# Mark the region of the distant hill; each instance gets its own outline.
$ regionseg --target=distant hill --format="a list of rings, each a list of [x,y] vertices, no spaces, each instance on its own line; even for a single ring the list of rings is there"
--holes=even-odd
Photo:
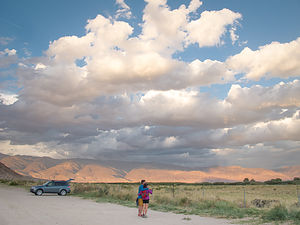
[[[295,166],[283,167],[278,170],[278,172],[282,173],[287,174],[292,177],[300,177],[300,165]]]
[[[0,161],[0,179],[13,180],[23,180],[24,178],[23,176],[15,172],[6,166],[2,163]]]
[[[200,168],[186,168],[168,165],[145,163],[147,164],[137,163],[110,161],[106,161],[87,159],[55,159],[47,157],[18,156],[10,156],[4,155],[0,160],[3,164],[22,175],[42,179],[51,179],[62,180],[74,178],[76,182],[137,182],[143,178],[151,182],[183,182],[187,183],[204,182],[227,182],[242,181],[246,176],[249,180],[253,179],[257,181],[264,181],[276,178],[280,178],[283,180],[289,180],[295,177],[300,177],[300,166],[286,167],[276,170],[271,170],[260,168],[245,168],[238,166],[219,167],[199,169]]]

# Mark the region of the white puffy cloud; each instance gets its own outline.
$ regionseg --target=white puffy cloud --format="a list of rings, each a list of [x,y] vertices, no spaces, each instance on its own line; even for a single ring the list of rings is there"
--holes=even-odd
[[[245,73],[247,78],[254,80],[258,80],[263,77],[278,77],[285,78],[299,76],[300,74],[300,38],[297,38],[296,40],[286,43],[273,42],[269,44],[259,47],[259,49],[254,51],[247,47],[240,53],[231,57],[226,60],[228,67],[235,71],[242,73]]]
[[[199,7],[204,3],[198,0],[191,0],[189,6],[188,5],[188,9],[190,12],[194,12],[197,11]]]
[[[189,14],[195,12],[201,5],[201,1],[192,1],[187,9],[183,4],[177,9],[171,10],[165,1],[157,1],[149,0],[144,10],[142,33],[132,38],[133,28],[127,22],[109,19],[99,15],[95,18],[87,21],[86,30],[86,35],[81,37],[73,36],[65,36],[51,42],[45,56],[39,59],[31,60],[28,65],[19,68],[18,74],[20,78],[20,82],[23,87],[22,96],[32,99],[38,99],[60,105],[68,106],[79,102],[90,101],[100,96],[107,95],[117,95],[126,92],[143,92],[153,89],[159,90],[178,89],[228,82],[234,80],[234,73],[227,69],[224,63],[214,60],[195,60],[189,63],[171,57],[176,51],[184,49],[187,35],[186,27],[190,24]],[[222,13],[217,17],[226,17],[226,13]]]
[[[227,98],[225,100],[234,106],[241,109],[245,109],[256,110],[273,107],[281,107],[281,108],[294,106],[299,107],[300,105],[300,98],[296,96],[300,96],[300,80],[296,80],[287,83],[281,82],[271,87],[264,87],[260,85],[256,85],[249,88],[245,87],[243,88],[239,85],[232,85]]]
[[[18,95],[15,94],[3,93],[0,92],[0,104],[9,105],[14,104],[18,99]]]
[[[242,17],[240,13],[236,13],[228,9],[223,9],[219,11],[205,11],[201,13],[201,17],[197,20],[191,21],[187,26],[188,35],[187,40],[190,43],[197,43],[200,47],[209,46],[222,45],[223,43],[221,37],[225,34],[227,26],[233,24]],[[238,36],[234,36],[235,42]]]

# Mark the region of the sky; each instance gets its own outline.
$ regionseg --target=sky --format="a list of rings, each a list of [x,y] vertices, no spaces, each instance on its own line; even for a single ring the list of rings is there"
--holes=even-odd
[[[193,167],[237,166],[275,169],[285,166],[300,165],[300,1],[264,0],[185,0],[126,0],[104,1],[99,0],[29,1],[1,0],[0,5],[0,152],[13,155],[17,154],[61,158],[86,158],[135,162],[151,162]]]

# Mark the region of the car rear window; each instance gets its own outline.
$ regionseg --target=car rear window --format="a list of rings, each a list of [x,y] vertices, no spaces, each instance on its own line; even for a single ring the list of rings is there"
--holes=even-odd
[[[66,186],[69,184],[67,182],[63,181],[57,181],[59,182],[55,182],[55,186]]]

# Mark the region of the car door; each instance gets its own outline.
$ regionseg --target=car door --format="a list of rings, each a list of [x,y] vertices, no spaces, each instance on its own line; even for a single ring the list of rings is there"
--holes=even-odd
[[[55,186],[55,183],[56,182],[52,181],[48,183],[45,188],[45,193],[54,193],[57,191],[54,191],[58,188]]]
[[[59,193],[63,186],[63,182],[59,181],[60,182],[55,182],[56,188],[56,193]]]

